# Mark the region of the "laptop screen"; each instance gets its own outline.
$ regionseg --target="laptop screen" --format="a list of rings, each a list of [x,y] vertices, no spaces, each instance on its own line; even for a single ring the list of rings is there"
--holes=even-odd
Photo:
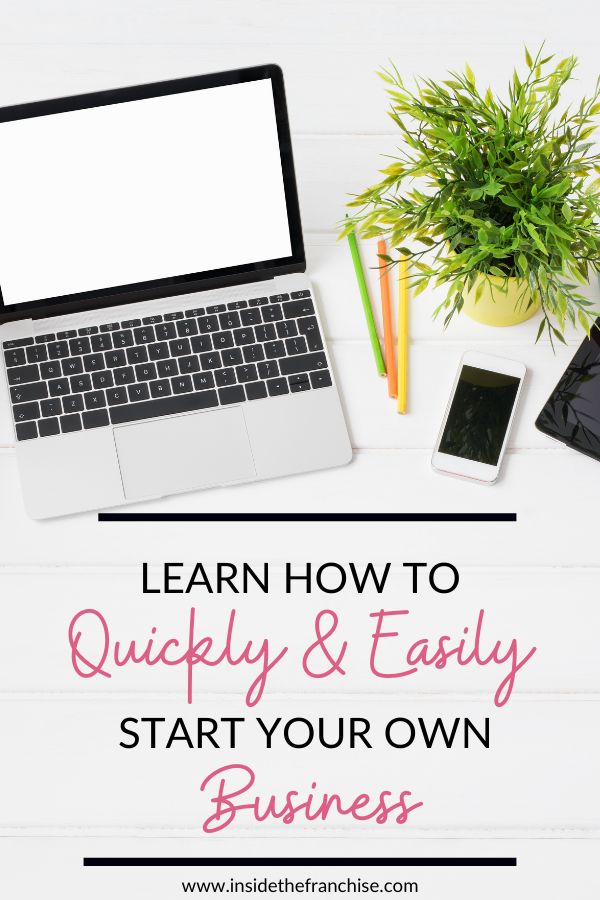
[[[0,285],[5,306],[139,285],[164,279],[170,280],[287,259],[293,256],[272,78],[255,80],[27,117],[0,123]]]

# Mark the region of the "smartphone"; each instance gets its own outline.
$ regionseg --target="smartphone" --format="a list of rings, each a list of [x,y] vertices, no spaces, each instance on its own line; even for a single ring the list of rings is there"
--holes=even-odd
[[[442,473],[463,477],[490,484],[497,480],[515,413],[526,371],[523,363],[477,352],[467,352],[462,357],[432,457],[432,467]]]

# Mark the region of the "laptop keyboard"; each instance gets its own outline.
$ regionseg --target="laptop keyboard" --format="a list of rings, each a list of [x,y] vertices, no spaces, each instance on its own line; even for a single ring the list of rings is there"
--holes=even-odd
[[[3,348],[17,437],[20,441],[189,412],[326,387],[332,383],[310,292],[305,290],[134,319],[3,342]]]

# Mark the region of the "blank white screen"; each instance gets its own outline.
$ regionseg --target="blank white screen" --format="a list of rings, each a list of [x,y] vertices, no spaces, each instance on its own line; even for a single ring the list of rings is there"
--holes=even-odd
[[[271,81],[263,80],[39,117],[0,124],[0,283],[5,304],[18,303],[291,256],[291,247]]]

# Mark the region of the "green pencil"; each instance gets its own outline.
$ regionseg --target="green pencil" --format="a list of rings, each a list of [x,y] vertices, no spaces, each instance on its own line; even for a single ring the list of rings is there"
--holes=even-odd
[[[386,370],[373,315],[370,299],[362,265],[356,236],[354,232],[350,232],[347,236],[362,302],[372,348],[378,373],[382,377],[386,377]]]

